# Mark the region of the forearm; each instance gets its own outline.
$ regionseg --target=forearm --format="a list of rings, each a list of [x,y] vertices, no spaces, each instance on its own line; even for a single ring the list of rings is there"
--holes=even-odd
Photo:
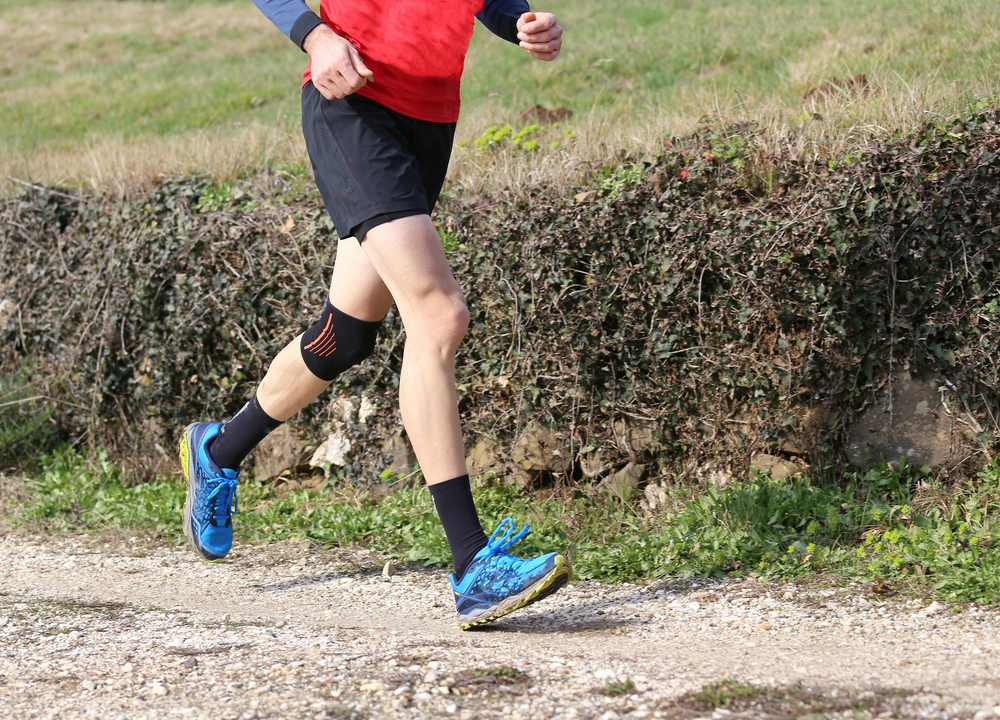
[[[514,44],[519,44],[517,22],[522,14],[530,11],[527,0],[486,0],[484,7],[476,16],[492,33]]]
[[[254,3],[269,20],[301,49],[306,36],[316,27],[322,24],[322,20],[313,12],[303,0],[253,0]]]

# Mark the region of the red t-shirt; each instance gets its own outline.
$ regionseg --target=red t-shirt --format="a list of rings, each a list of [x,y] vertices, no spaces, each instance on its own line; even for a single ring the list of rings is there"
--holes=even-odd
[[[352,42],[373,74],[373,81],[356,92],[408,117],[433,122],[450,123],[458,121],[460,106],[460,81],[467,51],[473,32],[475,14],[483,8],[483,0],[321,0],[320,17],[336,33]],[[303,85],[311,80],[311,72],[308,66],[303,77]]]

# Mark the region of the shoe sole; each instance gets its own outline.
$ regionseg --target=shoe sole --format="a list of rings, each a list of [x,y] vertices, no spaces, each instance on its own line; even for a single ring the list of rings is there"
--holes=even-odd
[[[191,465],[191,454],[188,443],[188,436],[193,425],[189,425],[185,429],[179,442],[178,450],[182,472],[187,484],[187,493],[183,513],[183,526],[185,536],[190,546],[202,560],[213,563],[222,561],[224,557],[207,556],[196,541],[191,522],[192,514],[192,506],[194,502],[195,490],[193,481],[194,471]]]
[[[569,562],[565,557],[558,555],[555,560],[555,568],[520,595],[512,596],[499,605],[496,611],[484,617],[468,622],[460,622],[461,630],[468,630],[496,620],[526,606],[548,597],[564,586],[572,578],[572,572]]]

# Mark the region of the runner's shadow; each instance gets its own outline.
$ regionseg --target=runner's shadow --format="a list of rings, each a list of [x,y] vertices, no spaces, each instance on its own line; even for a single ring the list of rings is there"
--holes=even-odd
[[[555,604],[547,608],[545,601],[489,624],[471,629],[471,632],[487,633],[554,634],[606,634],[627,632],[631,628],[648,624],[648,620],[637,616],[634,612],[618,613],[621,606],[648,599],[647,591],[639,591],[631,595],[610,599],[594,599],[567,606]]]
[[[538,616],[511,616],[480,627],[473,628],[468,632],[483,633],[553,634],[606,634],[619,631],[633,624],[628,621],[609,618],[591,620],[569,619],[560,619],[556,614],[548,615],[543,613]]]

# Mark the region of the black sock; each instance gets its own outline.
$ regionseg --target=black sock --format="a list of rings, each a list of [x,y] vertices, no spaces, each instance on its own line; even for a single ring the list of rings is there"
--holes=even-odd
[[[275,420],[262,410],[255,395],[231,420],[223,424],[219,434],[209,446],[209,452],[212,458],[220,467],[237,470],[244,459],[267,435],[281,425],[282,421]]]
[[[464,475],[444,482],[428,486],[446,534],[453,557],[456,576],[460,581],[468,565],[479,550],[487,545],[488,540],[481,526],[472,495],[469,475]]]

